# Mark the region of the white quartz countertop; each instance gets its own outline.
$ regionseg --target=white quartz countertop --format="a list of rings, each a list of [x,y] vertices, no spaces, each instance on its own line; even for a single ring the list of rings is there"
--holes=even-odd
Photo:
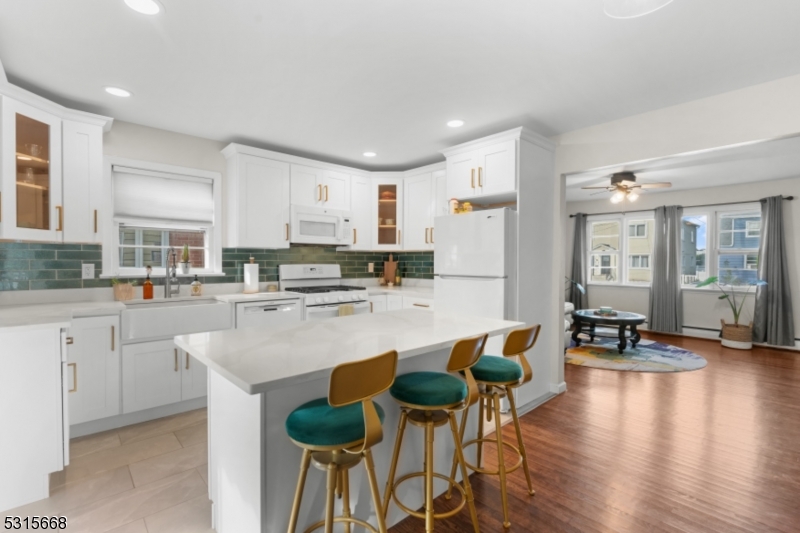
[[[434,289],[431,287],[402,286],[397,287],[395,286],[391,287],[385,286],[367,287],[368,294],[371,295],[396,294],[402,296],[434,299]]]
[[[70,327],[73,317],[101,316],[111,315],[120,313],[124,306],[121,302],[111,301],[103,301],[99,302],[77,302],[46,304],[0,306],[0,329],[12,328],[19,329],[63,328]]]
[[[406,309],[382,313],[355,315],[274,327],[240,329],[176,336],[175,344],[249,394],[256,394],[327,377],[331,369],[340,364],[372,357],[393,349],[398,351],[400,360],[452,346],[457,340],[486,333],[492,336],[506,333],[523,325],[519,322],[459,316],[414,309]]]

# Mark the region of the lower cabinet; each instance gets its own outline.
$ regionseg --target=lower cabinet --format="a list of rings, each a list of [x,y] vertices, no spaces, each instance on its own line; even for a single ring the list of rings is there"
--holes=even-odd
[[[381,313],[387,311],[387,295],[376,295],[369,297],[371,309],[371,313]]]
[[[411,308],[418,309],[434,311],[434,300],[425,298],[418,298],[405,296],[402,298],[403,302],[403,308]]]
[[[127,345],[122,348],[122,393],[123,413],[129,413],[200,397],[206,395],[206,367],[176,347],[172,340],[166,340]]]
[[[120,414],[120,378],[119,315],[101,317],[75,318],[67,334],[71,339],[67,353],[67,383],[69,387],[68,403],[70,424],[78,424]]]
[[[403,308],[403,297],[398,295],[386,295],[387,301],[387,310],[390,311],[399,310]]]

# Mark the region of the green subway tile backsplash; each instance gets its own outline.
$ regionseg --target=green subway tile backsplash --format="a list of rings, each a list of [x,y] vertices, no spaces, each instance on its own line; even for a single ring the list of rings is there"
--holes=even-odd
[[[91,245],[6,242],[0,242],[0,290],[31,290],[73,288],[99,288],[112,286],[109,279],[81,280],[81,263],[94,263],[96,276],[101,272],[101,245]],[[296,246],[291,248],[278,250],[242,248],[223,248],[222,264],[225,275],[200,279],[204,284],[223,283],[237,283],[243,281],[243,264],[248,263],[251,255],[260,266],[260,281],[278,281],[278,265],[314,263],[331,264],[337,263],[341,265],[343,278],[355,278],[378,277],[382,275],[384,262],[389,258],[389,252],[341,252],[331,247]],[[400,274],[405,278],[433,279],[433,252],[395,252],[393,258],[399,262]],[[368,263],[374,263],[374,273],[368,273]],[[154,284],[161,285],[161,279],[154,279]]]

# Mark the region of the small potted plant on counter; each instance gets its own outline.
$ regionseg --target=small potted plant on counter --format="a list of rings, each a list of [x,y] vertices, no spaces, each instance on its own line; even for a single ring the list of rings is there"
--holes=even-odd
[[[134,288],[136,281],[121,282],[118,278],[113,278],[111,281],[113,287],[115,300],[122,301],[132,300],[134,297]]]
[[[181,259],[180,266],[181,270],[181,274],[185,275],[189,275],[190,265],[190,259],[189,248],[188,244],[184,244]]]
[[[765,281],[759,280],[744,282],[737,277],[727,282],[720,282],[718,277],[713,276],[696,284],[698,288],[714,284],[723,293],[718,299],[727,301],[733,314],[734,324],[726,324],[725,320],[721,319],[722,330],[721,331],[722,345],[730,348],[747,350],[752,348],[752,321],[747,325],[741,325],[739,322],[744,305],[751,288],[760,285],[766,285]],[[747,286],[745,292],[737,300],[735,286]]]

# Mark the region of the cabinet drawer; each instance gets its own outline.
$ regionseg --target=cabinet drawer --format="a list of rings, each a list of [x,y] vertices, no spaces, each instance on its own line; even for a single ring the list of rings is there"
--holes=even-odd
[[[425,310],[434,311],[434,299],[419,298],[404,296],[403,299],[403,308],[409,308]]]

